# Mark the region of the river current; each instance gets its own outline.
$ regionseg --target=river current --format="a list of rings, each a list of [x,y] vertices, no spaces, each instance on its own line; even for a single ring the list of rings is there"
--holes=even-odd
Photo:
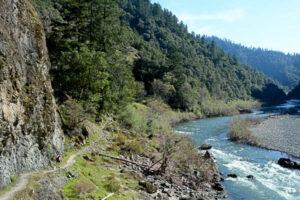
[[[197,145],[205,144],[210,144],[214,147],[211,151],[216,159],[217,164],[220,172],[226,177],[227,174],[232,173],[237,174],[239,178],[225,178],[224,185],[229,196],[229,199],[236,200],[300,200],[300,171],[286,169],[279,166],[277,162],[280,157],[289,157],[289,156],[281,152],[269,150],[247,145],[234,143],[228,140],[227,134],[229,130],[229,126],[234,117],[218,117],[216,118],[203,119],[181,124],[176,128],[178,132],[185,134],[192,138],[193,142]],[[285,104],[276,107],[259,110],[249,115],[243,115],[239,117],[249,116],[254,117],[267,117],[265,116],[276,114],[280,111],[294,107],[300,104],[300,101],[290,101]],[[251,175],[255,176],[254,180],[249,180],[246,176]],[[294,160],[300,162],[300,159],[292,158]]]

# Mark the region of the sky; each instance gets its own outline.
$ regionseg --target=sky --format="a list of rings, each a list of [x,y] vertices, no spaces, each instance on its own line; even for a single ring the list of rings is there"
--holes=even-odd
[[[171,11],[181,20],[188,25],[189,30],[201,35],[214,35],[223,38],[229,39],[235,42],[251,47],[258,47],[281,51],[288,53],[300,53],[300,0],[152,0],[152,2],[160,3],[162,7]]]

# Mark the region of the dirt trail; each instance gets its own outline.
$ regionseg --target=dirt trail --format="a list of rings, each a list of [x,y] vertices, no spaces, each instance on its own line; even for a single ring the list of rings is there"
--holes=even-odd
[[[47,170],[35,171],[27,173],[22,174],[20,175],[16,184],[17,185],[12,186],[9,191],[8,191],[1,196],[0,195],[0,200],[10,200],[19,192],[26,188],[27,185],[31,176],[36,173],[43,173],[41,174],[53,173],[57,171],[62,169],[66,169],[74,165],[77,157],[92,150],[94,146],[98,143],[101,137],[99,137],[99,140],[98,140],[89,146],[86,147],[78,151],[69,157],[65,164],[61,167],[55,169]]]

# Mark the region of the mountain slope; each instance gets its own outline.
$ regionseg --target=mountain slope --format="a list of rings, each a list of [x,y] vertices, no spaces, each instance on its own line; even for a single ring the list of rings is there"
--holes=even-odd
[[[281,84],[291,89],[292,88],[297,85],[300,80],[300,54],[291,55],[293,54],[285,54],[281,52],[262,49],[260,48],[251,48],[243,46],[244,45],[237,44],[225,39],[224,40],[216,37],[204,37],[208,41],[213,41],[226,52],[236,57],[240,61],[245,64],[251,66],[251,67],[260,71],[277,81]]]
[[[117,111],[129,102],[151,96],[160,97],[174,108],[189,111],[202,112],[205,103],[216,100],[226,102],[238,100],[253,100],[253,92],[262,91],[264,87],[274,82],[262,74],[240,63],[215,45],[203,40],[197,35],[190,34],[184,24],[180,23],[176,16],[169,11],[161,8],[159,4],[153,4],[148,0],[124,0],[120,1],[114,0],[108,2],[104,0],[90,1],[83,3],[78,0],[57,0],[55,6],[59,16],[52,20],[51,26],[55,31],[49,31],[47,40],[52,64],[54,66],[52,70],[53,82],[57,97],[63,101],[65,94],[80,100],[94,104],[95,113],[105,110]]]
[[[139,59],[135,62],[134,71],[135,76],[138,81],[143,81],[147,90],[150,94],[156,94],[168,100],[171,105],[176,108],[191,110],[201,104],[206,99],[212,98],[226,101],[230,101],[238,99],[251,99],[254,90],[262,90],[263,87],[272,82],[260,73],[246,66],[239,63],[231,56],[226,53],[215,45],[202,40],[200,40],[200,36],[188,33],[187,28],[184,24],[180,23],[176,16],[170,12],[161,8],[159,4],[151,4],[145,0],[128,0],[122,7],[125,13],[121,20],[132,29],[143,40],[130,44],[138,50]],[[162,88],[174,88],[174,92],[168,90],[168,94],[163,94]]]

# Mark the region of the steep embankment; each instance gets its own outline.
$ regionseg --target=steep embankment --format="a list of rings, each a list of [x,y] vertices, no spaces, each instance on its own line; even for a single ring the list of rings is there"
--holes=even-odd
[[[0,0],[0,110],[0,124],[1,129],[0,138],[0,187],[10,183],[12,176],[24,171],[31,170],[48,166],[52,160],[57,158],[63,151],[63,136],[60,126],[54,98],[52,94],[52,89],[48,72],[49,65],[44,33],[43,28],[30,2],[26,0],[16,0],[12,1]]]

